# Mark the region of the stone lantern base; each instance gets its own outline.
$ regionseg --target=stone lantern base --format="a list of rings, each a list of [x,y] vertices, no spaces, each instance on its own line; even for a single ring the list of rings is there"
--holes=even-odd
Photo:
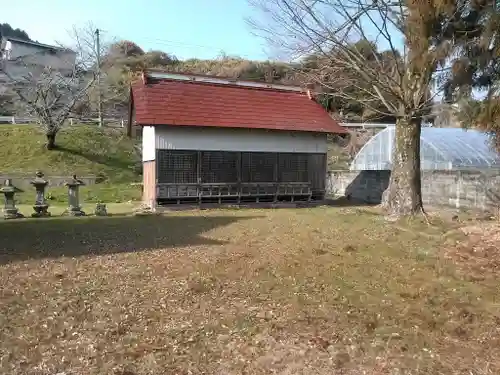
[[[50,217],[51,215],[49,211],[48,213],[48,204],[37,204],[33,206],[33,208],[35,212],[31,215],[33,218],[37,218]]]
[[[84,216],[86,215],[84,211],[83,212],[80,208],[74,209],[76,208],[69,208],[64,211],[63,215],[68,216],[76,216],[74,217],[80,216]]]
[[[4,219],[15,219],[24,218],[24,215],[23,215],[19,212],[17,208],[7,208],[9,209],[4,209],[3,212]]]
[[[80,216],[84,216],[86,215],[84,211],[81,210],[81,207],[70,207],[63,212],[63,215],[68,216],[73,216],[75,217]]]

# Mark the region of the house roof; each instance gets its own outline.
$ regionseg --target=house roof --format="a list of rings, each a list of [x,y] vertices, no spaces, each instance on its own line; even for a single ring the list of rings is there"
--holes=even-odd
[[[19,44],[24,44],[32,46],[39,48],[57,50],[71,52],[75,53],[74,52],[74,51],[64,47],[55,46],[41,43],[22,39],[17,38],[8,36],[4,37],[1,38],[4,42],[9,41]]]
[[[294,87],[253,82],[223,79],[216,77],[199,76],[171,73],[145,73],[142,80],[132,86],[131,94],[135,113],[135,122],[139,125],[163,125],[269,129],[276,130],[321,132],[330,133],[346,133],[347,131],[331,118],[321,105],[309,98],[308,94],[298,87]]]

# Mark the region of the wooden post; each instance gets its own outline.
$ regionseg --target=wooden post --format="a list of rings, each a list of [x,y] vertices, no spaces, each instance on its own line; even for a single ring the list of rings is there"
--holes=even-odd
[[[275,193],[273,199],[274,203],[278,202],[279,184],[280,184],[279,179],[279,153],[275,153],[274,174],[274,181],[273,181],[275,185]]]
[[[242,189],[242,152],[238,152],[237,163],[237,188],[238,194],[237,203],[239,204],[241,203]]]
[[[201,151],[197,151],[197,190],[198,200],[198,204],[201,205],[202,201],[202,185],[201,187],[202,181],[201,175],[202,169],[201,170],[202,165],[202,153]]]

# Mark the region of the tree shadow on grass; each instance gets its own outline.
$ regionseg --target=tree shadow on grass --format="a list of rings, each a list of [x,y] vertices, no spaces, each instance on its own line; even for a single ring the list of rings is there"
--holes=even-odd
[[[340,198],[328,199],[327,198],[326,203],[328,206],[337,207],[374,207],[378,205],[380,203],[373,203],[360,200],[354,199],[347,197],[338,197]]]
[[[128,161],[104,154],[96,154],[66,147],[60,146],[59,145],[58,150],[74,155],[85,158],[86,159],[93,163],[105,165],[114,168],[122,170],[130,170],[134,167],[135,163],[132,161]]]
[[[254,217],[220,216],[201,217],[197,216],[114,216],[99,218],[56,218],[13,221],[0,223],[0,264],[31,259],[84,256],[89,255],[100,255],[187,246],[206,245],[222,245],[226,242],[203,237],[203,233],[215,228],[228,225],[240,220],[249,219]]]

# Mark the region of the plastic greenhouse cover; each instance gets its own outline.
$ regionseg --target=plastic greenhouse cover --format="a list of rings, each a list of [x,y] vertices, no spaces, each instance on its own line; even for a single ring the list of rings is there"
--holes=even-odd
[[[427,145],[435,148],[444,158],[452,163],[453,167],[465,167],[469,166],[478,167],[489,167],[499,165],[500,161],[497,153],[492,149],[490,139],[488,135],[482,132],[474,130],[466,130],[459,128],[432,128],[422,128],[421,141]]]
[[[466,130],[459,128],[443,128],[423,127],[421,135],[421,151],[422,167],[428,162],[428,165],[447,165],[446,169],[489,168],[500,168],[500,158],[496,151],[492,149],[489,135],[482,132],[474,130]],[[371,160],[371,164],[390,166],[391,160],[387,159],[390,155],[388,142],[394,139],[395,126],[390,126],[372,138],[359,152],[354,159],[353,166],[356,169],[374,169],[372,168],[361,168],[366,160]],[[384,151],[375,153],[375,149]],[[435,167],[435,169],[443,169],[441,168]]]

